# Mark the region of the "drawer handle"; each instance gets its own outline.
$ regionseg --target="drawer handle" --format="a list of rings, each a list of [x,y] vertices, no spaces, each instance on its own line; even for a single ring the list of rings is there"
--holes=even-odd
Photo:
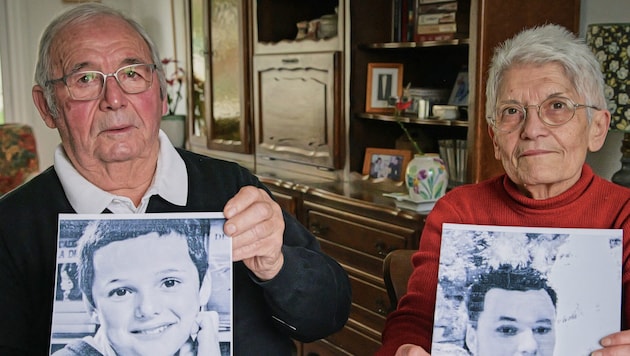
[[[386,316],[388,315],[388,309],[383,300],[379,298],[379,299],[376,300],[377,312],[377,313],[381,315]]]
[[[328,227],[321,225],[317,222],[313,223],[311,223],[311,225],[310,229],[313,234],[322,236],[326,235],[329,229],[328,228]]]
[[[385,257],[388,253],[390,251],[385,243],[381,241],[377,241],[374,246],[375,246],[377,253],[378,256]]]
[[[281,60],[281,61],[286,64],[294,64],[299,62],[300,61],[296,58],[292,58],[286,59],[287,58]]]

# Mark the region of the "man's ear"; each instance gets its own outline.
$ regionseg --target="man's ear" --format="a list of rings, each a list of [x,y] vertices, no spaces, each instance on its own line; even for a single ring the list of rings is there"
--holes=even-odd
[[[589,151],[594,152],[599,150],[604,145],[610,124],[611,116],[610,112],[607,110],[599,110],[595,111],[593,116],[592,121],[589,127],[589,142],[588,147]]]
[[[48,127],[53,129],[57,127],[54,119],[50,112],[50,110],[44,94],[44,90],[40,85],[35,85],[32,90],[32,95],[34,103],[38,110],[43,120]]]
[[[467,348],[473,356],[477,354],[477,341],[478,343],[476,332],[477,334],[477,330],[468,323],[467,326],[465,339]]]
[[[212,281],[211,272],[207,270],[206,274],[201,282],[199,293],[199,299],[200,307],[204,307],[208,302],[212,291]]]

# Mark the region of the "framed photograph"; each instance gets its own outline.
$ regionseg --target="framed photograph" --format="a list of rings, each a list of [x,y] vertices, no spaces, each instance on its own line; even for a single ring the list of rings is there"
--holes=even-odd
[[[389,105],[388,101],[391,96],[401,97],[403,92],[402,78],[403,76],[403,63],[368,63],[366,99],[366,112],[371,113],[387,113],[393,111],[393,107]]]
[[[449,100],[448,104],[458,106],[468,106],[469,89],[468,74],[467,70],[459,72],[452,90]]]
[[[404,176],[405,169],[411,158],[411,151],[407,150],[386,149],[378,148],[366,148],[366,150],[362,174],[367,175],[371,178],[388,178],[395,181],[401,181]]]

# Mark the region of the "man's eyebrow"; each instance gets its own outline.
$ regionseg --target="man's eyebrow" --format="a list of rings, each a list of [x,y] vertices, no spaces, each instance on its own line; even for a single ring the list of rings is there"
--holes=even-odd
[[[135,57],[133,58],[126,58],[121,62],[121,66],[122,65],[140,64],[151,63],[150,59],[148,62],[139,58],[135,58]]]
[[[504,321],[515,322],[518,320],[516,318],[507,316],[500,316],[498,320],[500,321]],[[551,319],[547,318],[542,319],[536,320],[536,323],[546,323],[551,324],[553,323]]]

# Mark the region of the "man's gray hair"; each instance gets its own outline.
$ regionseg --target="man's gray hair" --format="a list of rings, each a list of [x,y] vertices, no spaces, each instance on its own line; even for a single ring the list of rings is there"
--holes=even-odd
[[[57,37],[66,27],[85,23],[99,17],[109,17],[118,18],[129,24],[143,39],[147,45],[151,53],[151,59],[157,66],[157,73],[162,97],[166,96],[166,82],[163,68],[157,47],[144,28],[138,22],[131,18],[116,10],[104,5],[96,3],[84,3],[72,8],[56,17],[46,28],[41,37],[39,45],[38,58],[36,66],[34,79],[36,84],[40,85],[43,89],[46,101],[52,116],[56,118],[59,114],[59,110],[54,92],[53,86],[49,81],[57,78],[52,78],[53,60],[51,57],[52,46]]]

